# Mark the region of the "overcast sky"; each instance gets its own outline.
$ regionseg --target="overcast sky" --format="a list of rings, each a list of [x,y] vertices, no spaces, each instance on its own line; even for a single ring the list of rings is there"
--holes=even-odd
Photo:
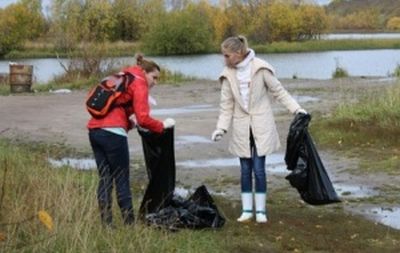
[[[12,3],[16,3],[18,1],[16,0],[0,0],[0,8],[2,8]],[[329,3],[330,0],[316,0],[314,1],[320,4],[325,4]],[[51,1],[52,0],[42,0],[42,2],[44,6],[44,7],[48,6]]]
[[[18,2],[18,0],[0,0],[0,8],[4,7],[10,4]],[[42,2],[44,6],[49,5],[49,3],[52,1],[50,0],[42,0]]]

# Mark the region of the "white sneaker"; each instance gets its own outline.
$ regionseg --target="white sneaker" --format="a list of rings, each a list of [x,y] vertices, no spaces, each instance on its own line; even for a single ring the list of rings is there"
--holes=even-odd
[[[257,213],[256,216],[256,222],[259,223],[266,223],[268,220],[265,213]]]

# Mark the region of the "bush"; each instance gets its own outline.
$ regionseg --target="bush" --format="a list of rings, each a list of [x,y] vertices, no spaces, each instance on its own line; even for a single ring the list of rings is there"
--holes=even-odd
[[[348,77],[349,75],[347,71],[347,70],[344,69],[344,68],[337,66],[335,70],[332,75],[333,78],[339,78]]]
[[[347,70],[340,66],[339,61],[336,57],[335,62],[336,60],[336,68],[332,75],[333,78],[339,78],[348,77],[349,75],[347,71]]]
[[[396,69],[395,67],[394,74],[393,73],[394,77],[400,78],[400,64],[397,64]]]
[[[201,12],[197,12],[188,7],[186,10],[170,12],[155,18],[154,22],[150,25],[148,33],[145,34],[143,40],[143,45],[145,50],[154,54],[163,55],[172,55],[189,54],[204,53],[210,50],[212,38],[211,26],[208,21]]]

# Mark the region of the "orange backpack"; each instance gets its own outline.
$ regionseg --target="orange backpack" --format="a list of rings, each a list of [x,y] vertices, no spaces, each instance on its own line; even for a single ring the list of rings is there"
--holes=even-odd
[[[121,106],[115,103],[118,97],[126,91],[130,83],[134,80],[134,76],[129,73],[120,72],[106,77],[103,80],[90,90],[87,96],[86,101],[86,107],[89,113],[95,118],[101,118],[107,115],[107,113],[117,106]]]

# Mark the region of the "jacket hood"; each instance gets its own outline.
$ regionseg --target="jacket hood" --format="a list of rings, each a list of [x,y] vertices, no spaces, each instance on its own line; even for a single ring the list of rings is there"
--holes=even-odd
[[[275,74],[275,70],[272,66],[272,65],[265,61],[259,58],[255,57],[251,62],[252,66],[251,67],[252,69],[251,74],[252,76],[260,70],[262,69],[266,69],[272,73],[274,76]],[[232,68],[225,66],[221,74],[220,75],[219,80],[222,84],[223,79],[227,79],[229,76],[234,77],[237,70],[234,68]]]

